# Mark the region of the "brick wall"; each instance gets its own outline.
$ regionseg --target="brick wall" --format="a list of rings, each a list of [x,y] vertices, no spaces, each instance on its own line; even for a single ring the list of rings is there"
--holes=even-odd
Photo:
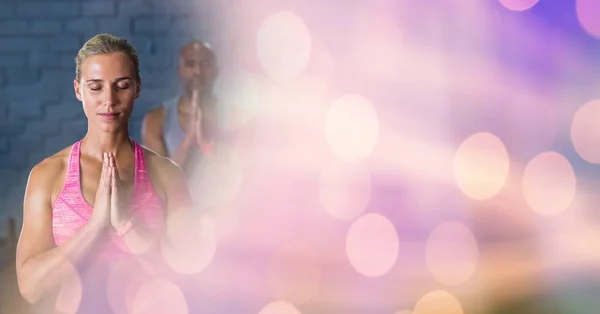
[[[219,37],[213,30],[218,23],[216,7],[207,1],[177,0],[166,1],[162,0],[54,0],[50,1],[10,0],[0,0],[0,220],[9,216],[20,217],[22,209],[21,204],[27,177],[31,167],[43,159],[81,138],[86,130],[86,121],[80,104],[75,97],[72,86],[75,68],[73,60],[78,50],[85,41],[97,33],[108,32],[129,38],[140,53],[143,84],[142,95],[136,104],[131,123],[132,138],[140,140],[140,124],[145,112],[175,92],[176,80],[174,69],[177,51],[182,44],[195,36],[212,40]]]

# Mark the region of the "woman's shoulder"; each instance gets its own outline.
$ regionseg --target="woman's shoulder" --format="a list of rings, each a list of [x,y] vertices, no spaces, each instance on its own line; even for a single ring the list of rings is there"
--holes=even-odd
[[[71,145],[44,159],[32,167],[29,177],[28,184],[31,185],[46,185],[51,186],[60,176],[66,169],[68,164],[68,160],[72,146]]]
[[[62,170],[67,166],[68,162],[69,155],[73,145],[67,147],[48,157],[47,157],[33,167],[33,169],[40,170],[43,172],[47,172],[58,171]]]
[[[170,159],[166,157],[162,156],[148,148],[140,144],[138,144],[142,147],[145,161],[149,171],[155,173],[161,177],[161,181],[165,182],[165,178],[166,179],[174,177],[183,176],[182,169],[174,162]]]
[[[141,145],[140,146],[142,147],[146,168],[150,176],[154,189],[163,200],[171,199],[171,196],[177,193],[181,193],[177,190],[185,189],[186,185],[185,177],[180,167],[170,159],[160,155],[149,149]]]

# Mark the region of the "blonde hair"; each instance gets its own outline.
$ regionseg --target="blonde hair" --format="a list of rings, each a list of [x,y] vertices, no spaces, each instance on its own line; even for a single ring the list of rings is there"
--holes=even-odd
[[[133,62],[136,74],[135,78],[137,82],[141,82],[139,67],[139,59],[136,50],[126,39],[107,33],[103,33],[95,36],[88,40],[79,51],[75,59],[76,67],[76,78],[79,82],[81,73],[81,64],[88,58],[97,55],[101,55],[115,53],[123,53],[128,56],[131,61]]]

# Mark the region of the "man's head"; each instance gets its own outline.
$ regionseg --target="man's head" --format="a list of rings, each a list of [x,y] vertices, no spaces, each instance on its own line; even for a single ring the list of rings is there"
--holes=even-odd
[[[186,93],[191,94],[194,89],[198,89],[201,94],[210,93],[214,83],[218,75],[218,69],[216,57],[210,46],[202,41],[194,40],[183,47],[180,52],[178,71],[181,82]]]

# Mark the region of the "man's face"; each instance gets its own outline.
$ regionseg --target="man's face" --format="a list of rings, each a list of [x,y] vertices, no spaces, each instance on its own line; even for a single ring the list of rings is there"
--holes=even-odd
[[[200,43],[192,43],[182,49],[179,60],[179,75],[185,89],[189,92],[196,89],[202,92],[212,89],[213,84],[218,74],[218,71],[215,57],[212,51]]]

